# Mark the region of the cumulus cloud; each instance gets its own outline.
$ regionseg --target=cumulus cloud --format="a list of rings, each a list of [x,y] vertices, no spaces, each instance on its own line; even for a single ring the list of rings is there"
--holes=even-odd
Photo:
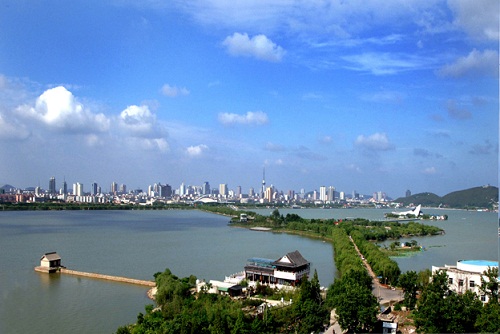
[[[394,149],[394,145],[390,143],[385,133],[375,133],[367,137],[363,135],[359,135],[355,141],[355,145],[364,149],[376,151],[386,151]]]
[[[189,146],[186,150],[186,154],[191,157],[196,157],[200,156],[206,151],[209,149],[207,145],[203,144],[199,144],[201,145],[193,146]]]
[[[226,48],[228,53],[233,56],[242,56],[253,57],[257,59],[273,62],[277,62],[281,61],[286,51],[280,46],[277,45],[265,36],[261,34],[250,38],[247,33],[242,34],[237,32],[230,36],[226,37],[222,44]]]
[[[459,120],[463,120],[470,119],[472,116],[471,112],[466,109],[462,108],[460,108],[457,104],[455,100],[448,100],[447,105],[447,110],[448,114],[451,118]]]
[[[161,89],[162,94],[169,97],[185,96],[190,94],[190,92],[187,88],[183,87],[172,86],[168,84],[165,84]]]
[[[225,125],[239,124],[258,125],[262,125],[268,123],[268,118],[267,114],[261,111],[254,112],[247,112],[246,114],[242,115],[231,113],[219,113],[218,118],[221,123]]]
[[[167,136],[167,131],[157,122],[156,115],[150,111],[149,107],[145,105],[139,106],[133,105],[128,107],[120,113],[119,120],[119,125],[126,133],[127,139],[131,145],[137,145],[143,149],[152,150],[158,150],[161,152],[167,152],[169,149],[169,145],[165,137]]]
[[[156,135],[155,130],[156,117],[149,109],[149,107],[144,105],[142,106],[133,105],[128,107],[120,113],[120,123],[121,127],[127,130],[132,136],[139,137],[150,137]]]
[[[454,63],[448,64],[441,68],[438,72],[441,76],[457,78],[467,76],[476,76],[489,75],[494,77],[498,76],[498,55],[497,51],[491,50],[484,50],[483,52],[473,49],[467,56],[458,58]]]
[[[108,130],[110,126],[110,121],[103,113],[95,114],[75,99],[72,93],[62,86],[58,86],[47,90],[37,98],[35,106],[31,107],[24,105],[17,108],[18,113],[23,116],[33,119],[40,122],[53,129],[75,133],[93,133],[104,132]]]
[[[454,24],[465,31],[471,38],[477,40],[498,41],[499,37],[499,32],[498,25],[500,14],[500,8],[497,0],[483,0],[479,1],[475,0],[449,0],[448,5],[455,15]]]

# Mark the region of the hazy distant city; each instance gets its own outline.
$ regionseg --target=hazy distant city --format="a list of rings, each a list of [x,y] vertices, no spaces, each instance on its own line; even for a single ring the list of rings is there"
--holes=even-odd
[[[310,190],[300,189],[299,191],[278,189],[272,185],[267,185],[264,174],[260,187],[244,189],[240,186],[231,187],[225,183],[214,185],[207,181],[200,185],[190,185],[183,183],[176,187],[169,184],[159,182],[149,185],[145,188],[128,189],[126,184],[113,182],[109,185],[103,185],[93,181],[88,188],[83,183],[77,182],[70,184],[64,180],[58,185],[56,178],[52,176],[48,181],[48,188],[39,186],[22,189],[7,185],[0,188],[0,201],[31,203],[49,201],[56,201],[72,203],[113,203],[147,205],[151,205],[156,202],[162,203],[193,202],[213,203],[222,202],[257,203],[271,203],[294,204],[306,203],[323,204],[331,204],[336,202],[367,203],[382,203],[391,200],[385,192],[377,191],[370,195],[360,194],[354,190],[350,192],[339,191],[332,185],[327,186],[321,185],[316,189]],[[406,190],[406,196],[411,196],[410,190]]]

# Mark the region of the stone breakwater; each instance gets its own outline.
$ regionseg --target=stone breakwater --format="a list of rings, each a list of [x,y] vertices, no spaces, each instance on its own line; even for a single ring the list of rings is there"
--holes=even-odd
[[[59,272],[63,274],[67,274],[76,276],[93,278],[126,283],[144,286],[151,287],[155,287],[156,283],[152,281],[142,280],[123,277],[117,276],[107,275],[77,271],[64,268],[60,268]]]

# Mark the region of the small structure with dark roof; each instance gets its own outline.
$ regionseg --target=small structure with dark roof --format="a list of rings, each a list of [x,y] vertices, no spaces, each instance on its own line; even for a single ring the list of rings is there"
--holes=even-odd
[[[35,266],[35,270],[43,272],[47,272],[50,273],[58,271],[62,266],[61,265],[61,257],[56,253],[58,252],[48,252],[50,253],[46,253],[41,257],[40,262],[40,266],[36,267]]]
[[[247,265],[245,267],[245,275],[248,280],[269,284],[273,284],[290,285],[294,286],[298,284],[304,276],[309,276],[310,272],[310,262],[308,261],[296,250],[296,251],[288,253],[277,260],[264,259],[260,258],[252,258],[247,261]]]

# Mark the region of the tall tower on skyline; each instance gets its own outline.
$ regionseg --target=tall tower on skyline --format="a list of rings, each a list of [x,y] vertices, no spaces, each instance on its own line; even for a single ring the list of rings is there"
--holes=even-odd
[[[263,174],[262,185],[261,196],[263,199],[265,192],[266,194],[266,189],[265,172],[265,167],[263,167]]]

